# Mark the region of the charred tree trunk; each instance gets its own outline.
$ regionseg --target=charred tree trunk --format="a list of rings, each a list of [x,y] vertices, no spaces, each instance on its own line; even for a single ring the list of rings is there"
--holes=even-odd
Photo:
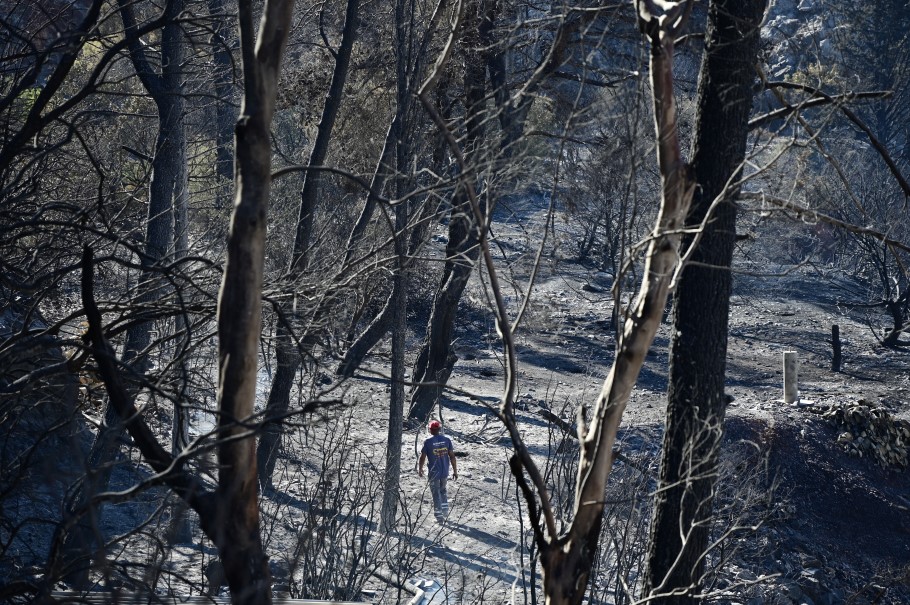
[[[219,482],[217,492],[215,543],[222,561],[234,604],[245,605],[271,604],[271,581],[268,561],[260,537],[255,440],[248,423],[253,419],[257,380],[258,350],[261,333],[261,304],[267,211],[271,177],[271,150],[270,127],[275,107],[281,62],[287,39],[294,4],[292,0],[267,0],[263,8],[258,40],[254,40],[252,0],[242,0],[238,3],[244,79],[244,93],[240,116],[235,131],[236,175],[236,193],[227,250],[227,258],[218,304],[217,316],[219,345],[218,435]]]
[[[265,422],[257,451],[260,483],[266,487],[271,487],[282,430],[281,420],[289,410],[291,389],[302,361],[301,353],[295,340],[293,309],[285,307],[281,310],[288,321],[280,320],[276,332],[276,370],[267,401]],[[326,159],[333,129],[342,100],[342,95],[350,65],[350,61],[359,23],[359,12],[360,0],[348,0],[344,27],[332,78],[314,143],[307,166],[312,167],[321,167]],[[305,173],[301,196],[299,215],[289,269],[289,274],[297,280],[303,275],[309,262],[309,251],[311,244],[314,214],[320,191],[322,171],[310,170]]]
[[[458,305],[479,256],[479,230],[484,228],[472,208],[468,193],[461,184],[454,194],[450,213],[446,257],[442,279],[435,295],[427,330],[426,339],[418,354],[412,378],[417,384],[412,394],[409,417],[421,420],[428,418],[433,406],[437,403],[457,359],[452,347]],[[485,65],[481,50],[487,44],[492,25],[480,11],[479,2],[473,1],[466,8],[465,21],[468,25],[461,42],[465,57],[464,80],[467,134],[464,153],[469,165],[461,168],[471,171],[475,169],[470,163],[477,160],[477,154],[483,132],[485,93]],[[486,210],[481,200],[481,214],[485,215]],[[473,174],[467,176],[474,183],[477,176]]]
[[[840,329],[838,324],[833,324],[831,328],[832,362],[831,367],[831,372],[841,372],[842,356],[842,345],[840,335]]]
[[[388,332],[392,326],[395,309],[390,296],[380,313],[369,323],[367,327],[350,345],[336,371],[339,376],[352,377],[367,355]],[[419,226],[410,230],[410,240],[408,252],[410,266],[410,256],[422,246],[429,228],[431,217],[436,215],[438,204],[425,200],[415,223]],[[368,199],[349,240],[344,266],[349,261],[355,244],[362,236],[374,204]],[[445,142],[434,146],[433,164],[441,173],[445,154]],[[445,86],[440,84],[437,107],[446,119],[450,118],[448,108],[444,106]],[[392,133],[399,131],[398,124],[404,116],[400,118],[396,109],[396,116],[388,135],[386,145],[392,145]],[[381,161],[375,174],[371,190],[375,190],[377,179],[385,179],[380,176],[385,164]],[[412,74],[418,73],[422,65],[419,61]],[[353,333],[356,326],[352,325],[348,333]],[[376,192],[369,196],[375,198]]]
[[[407,324],[407,291],[408,279],[407,236],[408,214],[406,203],[395,207],[395,248],[397,259],[396,273],[393,279],[393,290],[389,305],[393,308],[392,329],[392,355],[388,437],[386,449],[386,463],[384,479],[381,518],[381,529],[387,532],[395,529],[399,494],[403,432],[402,422],[404,411],[405,391],[404,387],[406,360],[405,355]]]
[[[635,5],[639,27],[649,43],[657,160],[661,181],[661,197],[659,211],[645,252],[643,277],[637,297],[625,318],[614,362],[591,412],[589,423],[580,414],[578,426],[580,450],[574,509],[571,522],[566,530],[560,531],[548,494],[548,487],[522,438],[514,419],[514,345],[499,292],[494,289],[498,313],[498,323],[508,361],[506,365],[506,387],[499,413],[513,441],[515,452],[510,461],[510,467],[527,505],[535,542],[539,548],[543,570],[543,588],[547,604],[580,604],[585,596],[597,548],[605,503],[605,492],[613,461],[613,447],[621,418],[650,346],[660,325],[668,294],[678,267],[682,228],[690,207],[694,185],[680,150],[673,72],[674,41],[686,25],[692,2],[658,3],[652,0],[637,0]],[[489,257],[485,247],[485,260]]]
[[[375,210],[377,198],[385,184],[394,155],[400,147],[396,142],[396,133],[402,133],[398,139],[406,143],[407,149],[414,149],[414,132],[420,129],[411,126],[405,127],[403,123],[413,124],[417,117],[413,114],[415,106],[413,99],[414,87],[422,76],[429,57],[429,48],[439,24],[439,17],[431,20],[417,43],[411,30],[408,52],[408,60],[399,66],[398,79],[406,81],[409,89],[406,95],[400,96],[394,117],[386,136],[384,143],[362,211],[350,234],[341,266],[347,267],[358,244],[362,240]],[[392,326],[394,312],[393,293],[386,302],[383,308],[362,333],[353,340],[336,371],[339,376],[351,377],[369,352],[388,332]],[[415,222],[418,226],[410,230],[409,267],[411,253],[420,247],[429,228],[430,218],[435,216],[437,204],[425,198]],[[433,165],[441,174],[446,145],[443,141],[433,149]],[[449,118],[449,109],[445,101],[447,88],[441,84],[437,89],[440,112]],[[355,334],[360,317],[354,317],[348,331],[349,336]],[[413,3],[406,11],[413,12]],[[399,73],[403,67],[406,73]],[[413,23],[408,26],[413,30]],[[412,207],[419,205],[412,202]],[[401,101],[406,98],[407,104]]]
[[[506,162],[514,156],[533,102],[533,94],[544,80],[555,72],[562,64],[573,33],[595,15],[594,11],[562,22],[546,55],[522,88],[522,93],[516,100],[509,94],[505,50],[495,44],[493,30],[500,9],[499,2],[471,3],[466,8],[465,21],[469,29],[462,42],[465,55],[465,89],[468,127],[465,155],[471,162],[482,134],[482,126],[486,93],[485,78],[488,70],[492,93],[503,135],[498,143]],[[457,360],[451,346],[458,305],[473,269],[479,257],[477,230],[483,227],[473,223],[473,216],[464,191],[458,191],[452,206],[446,262],[441,284],[436,293],[427,330],[427,338],[415,361],[414,379],[418,384],[412,393],[409,417],[416,419],[426,418],[441,395]],[[479,199],[486,201],[489,194],[483,193]]]
[[[216,156],[214,169],[216,181],[215,209],[223,209],[229,205],[231,184],[233,180],[233,129],[237,113],[233,103],[233,87],[234,75],[232,53],[233,44],[230,39],[229,21],[224,0],[208,0],[209,13],[212,19],[212,33],[210,42],[212,47],[212,75],[214,87],[215,121],[214,127],[215,151]]]
[[[352,377],[372,348],[387,334],[394,322],[393,316],[395,311],[395,306],[392,301],[393,294],[386,303],[380,313],[371,321],[367,327],[353,342],[345,353],[341,362],[335,373],[345,377]]]
[[[282,421],[290,405],[290,394],[302,359],[297,349],[297,343],[293,340],[292,327],[287,324],[288,318],[280,318],[276,331],[276,351],[275,372],[272,378],[266,406],[266,413],[256,453],[259,483],[265,491],[273,488],[272,478],[278,457],[282,431]]]
[[[172,422],[172,453],[176,458],[190,443],[190,409],[186,402],[190,400],[187,391],[189,380],[189,371],[185,351],[191,340],[191,323],[184,308],[175,317],[175,336],[180,344],[175,353],[180,370],[181,388],[175,401]],[[177,151],[175,161],[179,171],[176,178],[173,197],[174,235],[174,259],[185,259],[189,251],[189,195],[187,139],[185,126],[182,122],[178,131],[181,138],[176,145]],[[189,543],[192,539],[192,524],[190,520],[189,511],[184,503],[175,504],[168,538],[174,543]],[[168,41],[165,45],[178,44],[177,48],[170,54],[175,57],[179,56],[182,64],[184,55],[182,41],[178,39]],[[180,115],[185,116],[185,108],[181,107]],[[184,99],[180,98],[181,105]]]
[[[391,384],[389,406],[389,422],[381,515],[381,529],[387,532],[395,529],[399,495],[404,405],[405,397],[404,382],[405,378],[408,289],[408,237],[409,203],[401,201],[394,208],[394,245],[396,257],[396,270],[389,304],[392,308],[392,335]],[[411,130],[409,126],[413,121],[414,107],[409,86],[409,58],[413,53],[414,30],[412,21],[406,18],[409,11],[408,0],[396,0],[395,7],[397,113],[402,115],[401,128],[396,137],[396,167],[398,176],[396,180],[396,198],[403,200],[410,184],[410,179],[405,176],[411,151],[412,136],[405,134]]]
[[[470,208],[463,194],[459,194],[459,198],[453,206],[448,235],[449,239],[446,249],[447,258],[442,281],[436,293],[427,329],[427,337],[416,359],[413,377],[417,384],[411,397],[410,417],[422,421],[428,417],[443,391],[457,359],[452,346],[457,308],[471,273],[479,256],[477,245],[476,226],[471,219]]]
[[[168,0],[163,16],[166,21],[161,42],[161,74],[156,72],[141,40],[134,35],[129,45],[130,58],[143,85],[156,104],[159,118],[159,126],[152,169],[145,237],[145,254],[140,258],[141,272],[137,286],[139,317],[127,331],[124,361],[132,364],[138,372],[149,366],[147,355],[152,324],[145,308],[161,296],[161,288],[165,287],[155,269],[172,251],[174,240],[174,199],[182,195],[180,178],[184,170],[180,163],[186,156],[185,146],[186,140],[183,123],[185,110],[182,95],[182,34],[179,24],[172,23],[183,10],[185,0]],[[133,1],[118,0],[126,35],[130,36],[137,28]]]
[[[119,0],[125,35],[132,38],[129,45],[130,57],[137,74],[158,109],[158,130],[153,158],[145,236],[145,250],[139,261],[141,266],[136,303],[139,309],[138,316],[127,331],[122,363],[131,367],[132,375],[141,375],[149,365],[148,350],[151,342],[152,320],[147,310],[161,295],[160,289],[166,287],[157,270],[159,266],[171,253],[174,242],[175,206],[186,205],[186,139],[184,123],[185,109],[182,87],[183,35],[179,25],[173,22],[183,9],[184,0],[169,0],[161,17],[165,24],[161,41],[161,74],[155,71],[144,47],[135,33],[137,26],[132,2]],[[88,460],[89,475],[68,505],[69,515],[76,510],[83,510],[96,493],[107,490],[123,431],[123,423],[116,410],[108,403],[105,408],[104,421],[89,453]],[[98,508],[77,523],[65,536],[62,549],[68,558],[86,560],[97,547]],[[87,566],[73,565],[75,573],[67,578],[73,585],[82,586],[87,580]]]
[[[726,404],[724,385],[731,278],[730,269],[735,238],[736,211],[733,201],[739,189],[729,185],[740,176],[752,104],[760,26],[767,0],[713,0],[710,6],[706,43],[698,92],[698,109],[692,166],[697,188],[687,227],[701,230],[701,238],[682,274],[675,294],[666,429],[663,444],[659,487],[656,492],[644,587],[646,595],[658,603],[697,603],[710,532],[714,490]]]
[[[393,303],[394,292],[388,299],[380,312],[360,335],[356,337],[344,355],[341,362],[336,370],[336,374],[346,377],[352,377],[371,350],[387,334],[394,324],[395,307]],[[431,218],[436,215],[437,205],[425,199],[423,206],[413,221],[417,226],[409,229],[408,239],[409,243],[406,256],[408,260],[407,268],[411,267],[413,263],[413,255],[422,245],[425,240]]]
[[[885,301],[884,305],[888,312],[892,320],[892,327],[886,334],[882,342],[885,347],[894,348],[902,345],[900,338],[904,331],[908,329],[908,323],[905,317],[908,299],[910,292],[906,292],[895,299]]]
[[[485,50],[485,59],[488,72],[492,97],[497,109],[497,117],[503,134],[499,145],[504,151],[507,159],[511,159],[514,153],[514,146],[521,139],[527,115],[533,103],[533,94],[540,79],[533,80],[529,88],[518,100],[513,102],[508,80],[509,75],[507,65],[509,48],[498,45],[490,45]],[[498,2],[490,2],[487,6],[487,18],[492,27],[499,8]]]

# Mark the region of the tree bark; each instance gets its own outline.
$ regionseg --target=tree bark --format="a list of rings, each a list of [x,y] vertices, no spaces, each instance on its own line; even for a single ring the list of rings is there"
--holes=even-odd
[[[212,22],[211,44],[212,48],[212,76],[214,87],[215,121],[214,126],[216,191],[215,196],[215,209],[227,208],[230,200],[230,187],[233,180],[233,128],[236,117],[236,111],[233,105],[233,87],[234,75],[229,28],[229,22],[224,0],[208,0],[208,7]]]
[[[271,580],[267,557],[263,549],[259,528],[258,485],[254,434],[249,425],[253,418],[256,393],[259,342],[261,335],[261,304],[267,212],[271,177],[271,150],[270,127],[274,113],[281,62],[292,20],[293,0],[266,0],[262,13],[258,39],[253,41],[253,0],[239,0],[240,39],[243,60],[244,92],[240,115],[235,131],[235,200],[227,246],[227,257],[218,304],[217,318],[219,343],[218,434],[219,483],[217,488],[216,543],[223,563],[233,602],[238,605],[271,604]]]
[[[840,337],[840,329],[838,324],[833,324],[831,328],[832,362],[831,367],[831,372],[841,372],[842,354],[842,345]]]
[[[396,270],[393,280],[392,294],[389,303],[392,308],[392,337],[391,384],[389,406],[389,422],[381,515],[381,529],[387,533],[395,528],[399,496],[404,405],[405,399],[404,382],[405,378],[408,290],[408,241],[409,203],[402,200],[394,208],[395,225],[394,242],[396,257]],[[410,179],[405,176],[412,147],[413,136],[408,135],[414,112],[408,75],[410,69],[409,58],[414,36],[413,21],[408,19],[407,0],[395,0],[397,114],[403,115],[396,138],[396,198],[403,200],[410,184]]]
[[[460,184],[453,197],[450,214],[446,257],[441,281],[434,298],[425,341],[418,354],[413,373],[413,380],[418,383],[411,395],[410,417],[421,421],[427,418],[440,397],[457,359],[452,347],[457,307],[479,256],[479,230],[485,227],[480,223],[487,210],[481,202],[481,216],[475,216],[468,193]],[[465,57],[464,80],[467,131],[464,154],[469,164],[461,169],[474,172],[471,162],[477,159],[477,153],[483,134],[485,94],[485,63],[482,56],[482,48],[486,46],[492,25],[480,10],[479,2],[471,1],[466,8],[465,21],[468,25],[461,43]],[[466,177],[476,181],[477,175],[471,174]]]
[[[713,0],[710,6],[706,43],[698,92],[698,109],[692,166],[694,178],[698,184],[687,226],[695,229],[704,224],[697,247],[683,270],[675,294],[667,413],[660,471],[660,485],[656,492],[644,587],[645,595],[660,603],[697,603],[710,532],[713,498],[726,404],[724,385],[731,278],[730,269],[735,238],[736,209],[732,202],[738,190],[728,185],[740,176],[748,130],[748,120],[752,105],[760,25],[767,0]]]
[[[535,540],[540,549],[543,572],[543,588],[547,604],[580,604],[585,595],[597,548],[602,521],[605,491],[613,460],[612,452],[620,420],[649,348],[660,325],[669,290],[678,265],[681,230],[690,207],[694,186],[681,153],[673,87],[673,62],[674,40],[684,26],[691,8],[691,2],[659,4],[649,0],[639,0],[636,4],[639,25],[651,47],[650,64],[658,163],[661,179],[661,200],[659,212],[645,255],[644,275],[638,295],[626,318],[618,343],[615,360],[593,409],[587,427],[579,417],[580,456],[573,518],[567,530],[559,534],[543,481],[531,456],[520,444],[520,436],[508,412],[506,399],[500,416],[509,427],[517,446],[511,461],[512,472],[527,501]],[[538,512],[546,523],[542,528]]]
[[[153,159],[144,242],[145,250],[140,259],[141,268],[136,302],[140,309],[139,316],[128,329],[122,362],[132,368],[132,373],[141,375],[149,366],[148,349],[151,342],[152,321],[146,311],[161,295],[159,288],[164,287],[155,268],[173,251],[175,207],[186,206],[186,137],[184,124],[185,108],[182,85],[183,35],[180,25],[174,22],[184,7],[184,0],[169,0],[161,16],[164,25],[161,36],[161,73],[155,71],[144,47],[135,32],[137,28],[133,4],[127,0],[119,0],[125,36],[131,39],[129,45],[130,57],[137,75],[156,105],[158,113],[158,128]],[[68,505],[69,513],[82,508],[99,492],[107,489],[124,429],[122,419],[109,402],[105,407],[104,422],[90,450],[88,460],[90,476]],[[96,548],[99,507],[73,527],[64,537],[63,552],[73,559],[87,558]],[[82,586],[87,580],[87,567],[75,566],[76,572],[67,579],[73,584]]]
[[[133,364],[138,371],[148,367],[147,349],[150,343],[151,321],[142,310],[162,294],[156,290],[161,286],[154,269],[171,251],[174,240],[174,203],[176,195],[181,195],[179,180],[183,168],[179,163],[186,153],[182,148],[186,141],[183,124],[184,104],[182,94],[182,33],[179,25],[173,22],[184,8],[184,0],[168,0],[162,16],[166,24],[162,31],[161,50],[161,74],[155,71],[145,46],[135,33],[137,26],[134,10],[134,3],[129,0],[118,0],[125,35],[130,38],[129,53],[137,75],[156,105],[159,123],[152,168],[144,243],[146,252],[140,257],[141,272],[137,286],[138,293],[139,317],[127,331],[124,361]]]
[[[189,174],[186,129],[182,119],[185,115],[184,100],[179,97],[181,122],[177,132],[180,138],[176,143],[175,161],[178,171],[176,176],[172,202],[174,222],[174,259],[185,259],[189,252]],[[183,309],[175,316],[174,328],[178,344],[175,354],[180,370],[181,389],[174,403],[172,426],[171,452],[176,458],[190,443],[190,409],[185,402],[189,400],[187,389],[189,378],[189,369],[184,347],[191,341],[191,323],[188,319],[187,310]],[[175,543],[189,543],[192,539],[192,526],[189,510],[183,502],[173,506],[172,522],[169,531],[169,538]],[[179,29],[174,39],[169,36],[163,47],[175,46],[165,53],[169,55],[168,63],[176,60],[178,66],[183,64],[185,53]],[[180,87],[179,76],[175,84]]]
[[[282,430],[281,420],[286,414],[290,404],[290,393],[298,370],[301,364],[301,354],[294,340],[294,326],[280,319],[276,331],[276,372],[272,382],[266,407],[266,418],[257,452],[260,484],[271,488]],[[333,129],[342,100],[342,95],[359,24],[359,12],[360,0],[348,0],[345,20],[332,78],[314,143],[307,166],[318,167],[325,163]],[[321,185],[322,173],[317,170],[310,170],[305,173],[295,238],[288,272],[295,280],[300,278],[308,266],[314,215]],[[293,322],[294,310],[283,304],[282,313]]]
[[[401,451],[403,439],[403,421],[405,393],[404,386],[406,361],[405,355],[407,324],[407,284],[408,280],[407,235],[408,214],[406,204],[401,204],[395,208],[395,247],[397,258],[396,274],[393,279],[393,293],[390,302],[393,310],[392,327],[392,358],[388,437],[387,442],[383,500],[381,514],[381,530],[387,532],[395,529],[398,503],[401,467]]]

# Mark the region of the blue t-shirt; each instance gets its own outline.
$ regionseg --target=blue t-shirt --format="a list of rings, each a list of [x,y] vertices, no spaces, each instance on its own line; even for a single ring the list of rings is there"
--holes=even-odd
[[[452,441],[447,437],[441,434],[438,434],[426,439],[423,445],[422,453],[426,455],[428,460],[428,475],[430,479],[448,478],[450,464],[449,453],[454,451]]]

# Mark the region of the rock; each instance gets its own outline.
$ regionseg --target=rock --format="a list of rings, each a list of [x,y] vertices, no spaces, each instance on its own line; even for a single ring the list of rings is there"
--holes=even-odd
[[[806,596],[798,584],[794,582],[789,582],[781,587],[783,590],[783,594],[794,603],[805,603]],[[810,603],[805,605],[815,605]]]
[[[828,592],[823,586],[820,580],[814,577],[805,575],[804,572],[799,581],[799,586],[804,596],[816,601]]]
[[[904,421],[896,419],[885,409],[870,406],[868,401],[861,399],[856,402],[834,404],[822,410],[812,410],[821,414],[826,421],[840,431],[837,441],[847,453],[861,458],[866,457],[876,460],[880,466],[906,468],[910,465],[910,426]]]

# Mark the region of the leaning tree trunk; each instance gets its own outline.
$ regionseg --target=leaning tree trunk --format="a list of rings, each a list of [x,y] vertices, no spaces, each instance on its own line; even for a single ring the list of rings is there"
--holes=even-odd
[[[400,155],[402,149],[413,149],[413,139],[421,129],[414,126],[416,116],[412,115],[415,109],[413,94],[430,56],[429,47],[440,24],[443,11],[438,11],[421,35],[419,42],[415,41],[412,34],[407,51],[410,63],[399,63],[397,79],[407,83],[409,89],[403,97],[400,92],[394,117],[386,135],[381,153],[361,213],[351,231],[340,267],[342,271],[348,266],[359,243],[363,239],[376,207],[379,195],[386,182],[394,151]],[[339,376],[350,377],[359,368],[366,356],[387,333],[393,325],[395,310],[393,293],[387,300],[382,310],[370,322],[366,329],[353,339],[336,371]],[[427,198],[422,205],[412,200],[412,206],[420,206],[419,214],[413,222],[416,226],[410,230],[409,265],[413,264],[412,253],[422,247],[437,206]],[[446,146],[443,142],[434,148],[432,166],[442,172]],[[446,101],[445,87],[440,85],[437,89],[439,107],[448,120],[450,108]],[[353,335],[361,318],[354,317],[347,333]],[[396,141],[403,141],[405,146],[398,145]],[[400,101],[407,98],[407,103]]]
[[[736,211],[733,200],[739,188],[729,185],[741,175],[753,95],[760,26],[767,0],[713,0],[710,6],[706,43],[698,92],[698,110],[692,164],[694,178],[698,185],[687,227],[701,230],[699,242],[682,274],[675,294],[667,413],[660,471],[660,485],[656,491],[644,586],[645,595],[660,603],[684,604],[697,602],[710,534],[713,498],[726,404],[724,386],[731,276],[730,269],[735,238]]]
[[[407,105],[398,104],[392,121],[387,132],[381,152],[362,209],[349,235],[340,268],[348,267],[359,243],[363,240],[376,208],[378,197],[384,188],[389,177],[388,170],[393,157],[393,152],[397,153],[398,143],[403,135],[410,136],[402,126],[406,118]],[[336,374],[348,378],[352,376],[375,345],[386,335],[393,324],[395,311],[393,300],[397,295],[393,292],[389,297],[380,313],[371,321],[367,327],[349,346],[336,370]],[[348,333],[353,334],[356,328],[356,320],[352,320]]]
[[[282,304],[282,314],[291,324],[280,317],[276,332],[276,369],[266,406],[266,419],[257,452],[260,483],[266,487],[271,487],[282,431],[282,420],[289,409],[290,395],[297,372],[301,364],[301,353],[294,339],[294,310]],[[331,82],[307,167],[322,167],[327,156],[332,132],[342,100],[342,95],[347,76],[358,27],[360,0],[348,0],[345,22]],[[295,238],[288,273],[295,278],[301,277],[308,266],[314,215],[321,185],[322,171],[309,169],[305,174]]]
[[[457,359],[452,347],[458,305],[479,256],[479,231],[485,227],[480,222],[484,216],[475,216],[469,194],[460,184],[454,195],[450,215],[446,256],[442,279],[435,295],[427,330],[426,339],[418,354],[412,378],[417,384],[411,396],[411,405],[408,416],[422,421],[427,418],[440,397]],[[461,42],[465,56],[464,79],[467,131],[464,154],[469,164],[461,169],[473,171],[470,162],[475,161],[483,132],[485,89],[485,65],[482,55],[482,47],[489,29],[483,30],[486,25],[476,0],[466,7],[465,22],[469,25]],[[473,183],[477,175],[467,175]],[[485,216],[485,208],[481,207],[481,214]]]
[[[486,93],[484,72],[489,71],[490,82],[502,133],[499,143],[500,155],[506,162],[515,155],[537,88],[562,65],[569,42],[576,29],[593,18],[594,12],[561,24],[547,53],[523,87],[517,103],[508,92],[505,51],[495,44],[493,30],[500,8],[496,1],[480,5],[471,2],[466,9],[465,23],[476,28],[467,33],[464,40],[466,109],[468,126],[466,156],[470,160],[474,158],[478,142],[483,133],[482,125]],[[415,419],[426,419],[441,395],[457,360],[452,346],[457,309],[471,273],[480,255],[477,247],[479,240],[477,231],[484,227],[475,223],[466,192],[461,190],[456,195],[451,214],[446,261],[440,286],[437,290],[427,329],[427,338],[415,361],[414,378],[418,383],[412,394],[409,416]]]
[[[605,505],[605,491],[613,460],[613,448],[621,418],[650,346],[660,325],[666,301],[679,261],[681,231],[688,213],[694,188],[680,150],[672,68],[674,41],[686,23],[692,2],[657,3],[653,0],[638,0],[635,4],[639,26],[650,43],[650,72],[653,95],[657,157],[661,180],[661,198],[658,216],[645,253],[644,275],[636,301],[628,313],[618,342],[615,360],[586,424],[579,418],[580,454],[573,516],[568,528],[561,533],[548,494],[548,487],[522,438],[514,419],[514,381],[509,378],[514,372],[514,345],[499,293],[494,288],[499,326],[507,354],[506,374],[507,385],[499,415],[509,431],[515,450],[509,464],[529,508],[529,518],[543,569],[543,591],[548,604],[580,604],[584,598],[594,563]]]
[[[357,243],[362,240],[376,205],[375,201],[379,191],[385,182],[387,166],[396,137],[407,136],[407,147],[411,149],[414,135],[414,127],[403,128],[402,123],[407,119],[412,124],[416,116],[409,116],[408,112],[413,111],[413,102],[409,101],[408,105],[399,105],[387,134],[384,147],[373,178],[368,195],[361,213],[349,237],[342,267],[348,266]],[[371,350],[377,345],[393,326],[395,310],[393,302],[394,293],[388,299],[379,314],[374,317],[363,331],[351,342],[336,370],[336,374],[346,377],[352,377]],[[412,256],[423,245],[433,217],[436,213],[436,204],[425,198],[420,207],[419,215],[413,222],[416,226],[410,230],[408,251],[409,267],[413,264]],[[440,153],[438,144],[433,154],[432,166],[441,172],[444,153]],[[414,74],[421,73],[424,61],[418,60],[412,68],[408,79],[410,83],[416,80]],[[353,334],[357,326],[355,318],[347,333]]]
[[[412,394],[409,416],[422,421],[427,418],[441,395],[457,359],[452,347],[457,308],[479,255],[477,233],[478,226],[471,220],[471,209],[465,193],[460,192],[452,208],[448,233],[449,239],[446,249],[446,259],[442,281],[436,293],[427,329],[427,337],[418,354],[413,375],[416,386]]]
[[[339,265],[339,278],[349,267],[357,247],[366,234],[376,209],[379,197],[390,177],[390,165],[402,136],[412,136],[405,132],[402,126],[406,118],[407,106],[399,103],[392,121],[387,131],[381,153],[376,165],[361,211],[350,232],[342,259]],[[393,291],[386,301],[380,313],[372,319],[367,327],[349,346],[336,370],[336,374],[348,378],[352,377],[370,351],[386,335],[393,324],[395,292]],[[347,333],[353,336],[360,318],[356,317],[351,320]]]
[[[253,0],[240,0],[239,5],[240,36],[243,62],[244,92],[240,115],[235,131],[236,193],[227,248],[227,257],[218,304],[217,320],[219,343],[218,436],[219,479],[215,520],[217,548],[222,561],[234,605],[271,604],[271,581],[267,557],[263,549],[260,532],[254,431],[250,430],[256,395],[259,344],[261,335],[261,305],[267,213],[271,176],[271,150],[270,127],[274,113],[281,62],[293,10],[294,0],[267,0],[263,8],[258,40],[254,40]]]

